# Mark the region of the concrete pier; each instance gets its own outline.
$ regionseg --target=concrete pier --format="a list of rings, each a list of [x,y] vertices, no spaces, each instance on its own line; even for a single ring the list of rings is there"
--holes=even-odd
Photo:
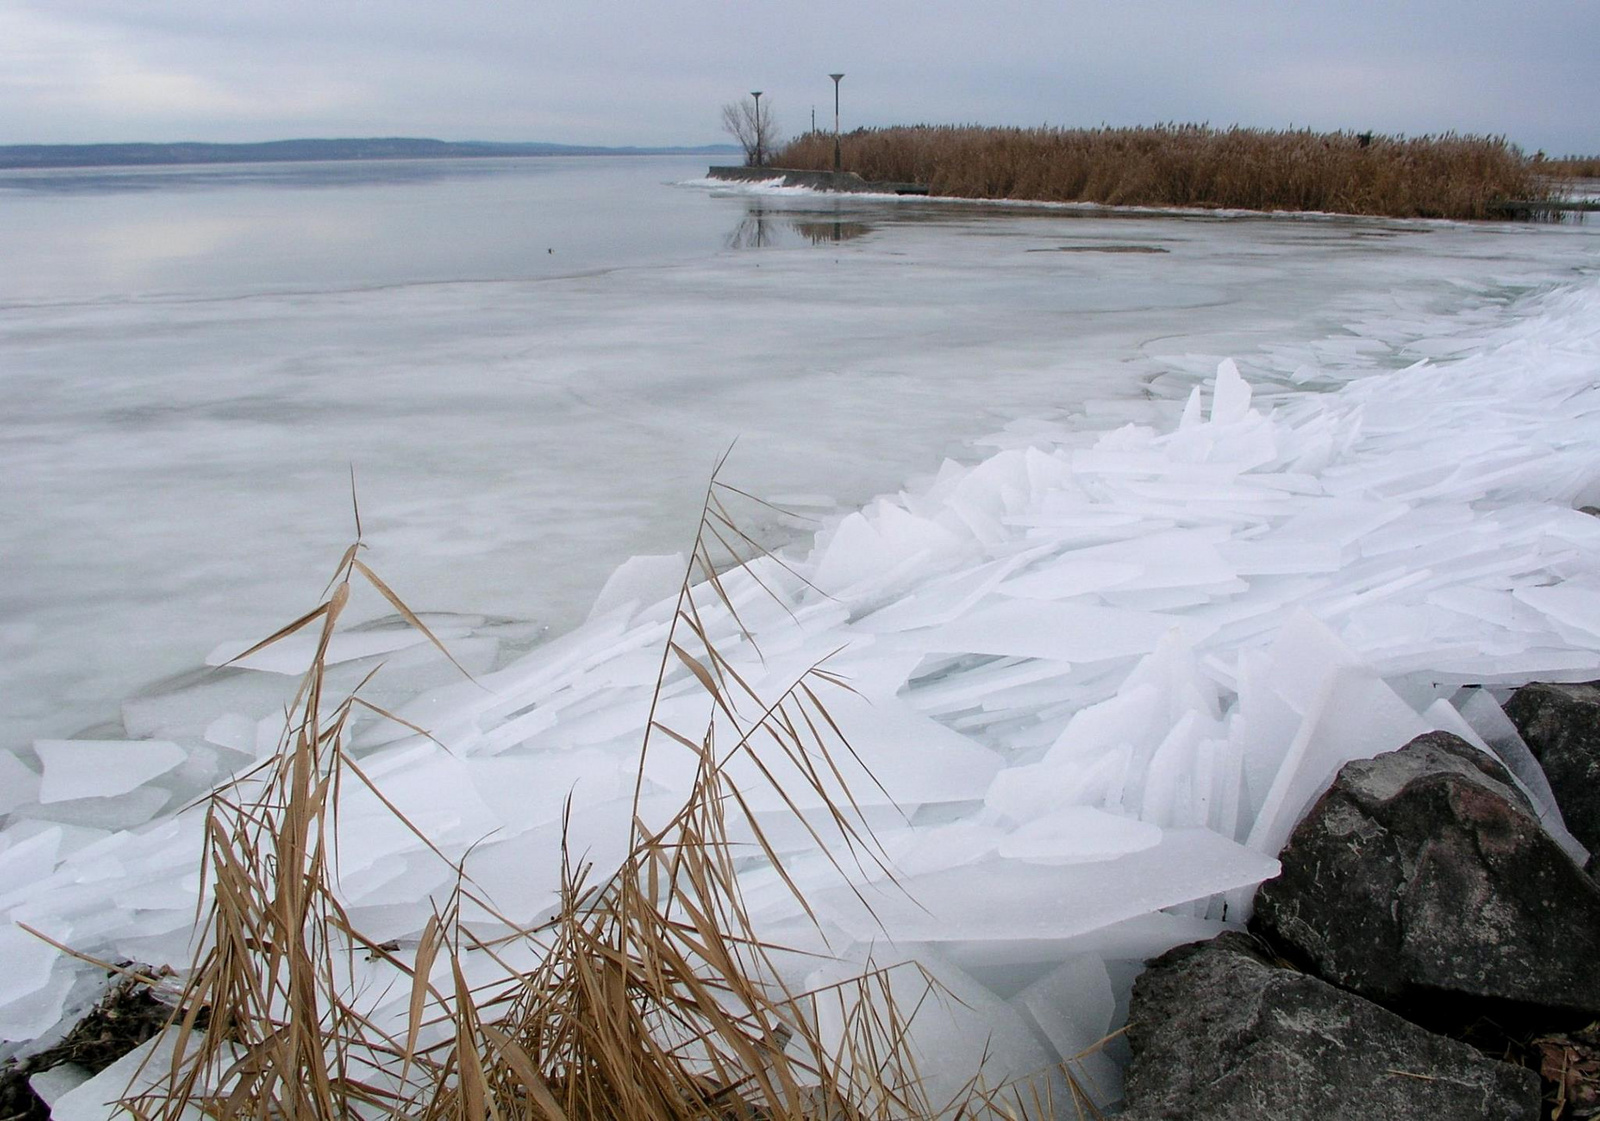
[[[708,169],[708,177],[733,182],[764,182],[781,179],[784,186],[805,187],[816,190],[845,193],[868,193],[910,195],[928,195],[928,187],[920,184],[885,181],[869,181],[852,172],[816,171],[771,167],[729,166],[713,166]]]

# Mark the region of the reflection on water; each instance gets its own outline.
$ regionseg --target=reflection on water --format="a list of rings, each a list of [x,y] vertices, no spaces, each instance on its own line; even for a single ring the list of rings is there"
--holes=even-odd
[[[19,303],[82,299],[209,296],[363,288],[421,283],[544,280],[615,268],[706,258],[722,250],[833,246],[910,227],[965,228],[1031,248],[1057,246],[1071,252],[1149,251],[1107,248],[1109,241],[1154,246],[1157,237],[1108,232],[1107,222],[1149,223],[1152,215],[801,193],[756,194],[705,189],[703,156],[583,156],[63,169],[0,170],[0,309]],[[1330,218],[1311,224],[1273,222],[1280,241],[1320,237]],[[1195,216],[1161,218],[1161,240],[1171,240],[1180,226],[1250,219]],[[1375,228],[1371,220],[1345,219],[1350,228]]]
[[[732,217],[745,209],[742,201],[708,205],[703,192],[669,188],[705,170],[702,156],[554,157],[326,162],[0,171],[0,306],[22,302],[157,296],[162,298],[376,287],[415,283],[546,279],[617,267],[690,259],[716,252]]]
[[[780,223],[775,215],[759,205],[752,205],[735,228],[725,239],[726,248],[733,249],[767,248],[774,243]]]
[[[836,217],[830,221],[818,221],[798,220],[791,222],[791,226],[795,231],[808,238],[813,245],[846,241],[861,237],[872,231],[872,225],[858,221],[847,221]]]
[[[873,231],[875,225],[863,220],[859,210],[847,216],[841,206],[826,210],[771,206],[762,201],[752,201],[738,225],[724,240],[728,249],[756,249],[800,245],[806,243],[813,245],[834,244],[859,238]]]
[[[505,174],[508,160],[495,158],[466,159],[365,160],[349,161],[292,161],[230,164],[24,169],[0,169],[0,191],[52,195],[108,194],[135,192],[194,190],[222,191],[244,187],[273,187],[322,189],[420,184]],[[519,171],[539,171],[537,162],[514,168]]]

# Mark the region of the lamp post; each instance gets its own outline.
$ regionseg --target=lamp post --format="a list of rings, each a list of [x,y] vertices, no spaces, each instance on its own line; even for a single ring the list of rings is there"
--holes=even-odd
[[[835,84],[835,132],[834,171],[836,175],[841,172],[840,129],[839,98],[839,84],[844,75],[843,73],[834,73],[829,75]]]
[[[758,167],[762,165],[762,133],[759,100],[763,91],[751,91],[755,104],[755,165]]]

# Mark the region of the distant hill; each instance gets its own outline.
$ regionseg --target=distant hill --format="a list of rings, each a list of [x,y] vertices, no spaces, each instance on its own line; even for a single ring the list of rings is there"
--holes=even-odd
[[[695,147],[603,147],[545,143],[457,142],[418,138],[365,138],[361,139],[301,139],[239,144],[186,142],[0,146],[0,168],[53,168],[274,162],[589,155],[740,154],[738,146],[721,144]]]

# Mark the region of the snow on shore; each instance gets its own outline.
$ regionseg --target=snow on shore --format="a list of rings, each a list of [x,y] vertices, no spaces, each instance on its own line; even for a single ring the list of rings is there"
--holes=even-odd
[[[1600,500],[1600,282],[1533,297],[1464,357],[1258,399],[1228,361],[1167,428],[1019,424],[995,439],[993,455],[867,505],[824,530],[793,575],[771,560],[725,578],[760,651],[725,610],[707,613],[711,639],[760,694],[774,696],[819,659],[854,688],[824,697],[862,763],[840,774],[896,867],[903,894],[849,863],[859,896],[773,797],[754,797],[755,815],[814,904],[839,965],[796,974],[821,984],[852,963],[918,957],[967,1004],[927,1035],[931,1046],[992,1050],[991,1076],[1026,1072],[1078,1051],[1113,1027],[1130,978],[1146,956],[1238,923],[1294,822],[1346,760],[1392,749],[1430,728],[1449,729],[1502,756],[1559,832],[1548,790],[1493,699],[1499,686],[1600,677],[1600,520],[1574,508]],[[466,869],[513,921],[532,922],[553,910],[563,801],[572,796],[572,847],[603,868],[622,856],[639,745],[682,560],[640,557],[615,574],[586,624],[496,672],[415,695],[399,714],[433,732],[438,744],[373,718],[353,738],[367,773],[453,859],[472,849]],[[41,746],[42,776],[0,754],[0,812],[22,809],[0,840],[0,1038],[25,1041],[51,1028],[74,998],[75,968],[11,923],[22,922],[101,957],[184,962],[198,884],[199,814],[149,820],[185,767],[152,719],[151,738],[122,747],[67,741]],[[347,792],[342,809],[341,891],[355,923],[378,940],[413,938],[454,876],[364,793]],[[752,914],[774,937],[821,948],[769,866],[751,859],[744,876]],[[204,713],[208,749],[240,766],[271,747],[282,723],[222,707]],[[670,669],[656,718],[698,740],[711,711],[690,671]],[[694,779],[689,753],[653,747],[644,767],[647,812],[674,806]],[[372,964],[359,983],[401,1018],[406,994]],[[378,636],[335,653],[362,668],[392,643]],[[269,660],[255,674],[295,668]]]

